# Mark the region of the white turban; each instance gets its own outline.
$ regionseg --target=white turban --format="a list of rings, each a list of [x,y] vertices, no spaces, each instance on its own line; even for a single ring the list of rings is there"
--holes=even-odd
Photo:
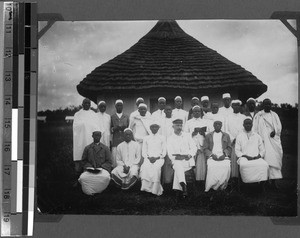
[[[183,99],[179,96],[176,96],[174,100],[180,99],[181,100]]]
[[[202,96],[201,98],[201,102],[206,100],[209,101],[209,97],[207,96]]]
[[[165,101],[167,100],[163,97],[159,97],[158,99],[158,103],[160,101]]]
[[[120,99],[119,99],[115,101],[115,106],[118,102],[119,103],[123,104],[123,101]]]
[[[98,106],[102,104],[106,104],[106,102],[104,101],[100,101],[98,104]]]
[[[145,107],[147,110],[147,105],[144,103],[140,103],[138,107],[138,108]]]
[[[231,95],[228,93],[224,93],[222,96],[223,100],[225,98],[231,98]]]

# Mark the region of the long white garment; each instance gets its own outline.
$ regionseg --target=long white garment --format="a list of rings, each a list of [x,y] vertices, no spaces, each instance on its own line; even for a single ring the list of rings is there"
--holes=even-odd
[[[132,121],[134,117],[139,116],[140,116],[140,114],[138,110],[138,109],[134,111],[130,114],[129,119],[129,123],[131,123],[131,121]],[[151,117],[151,113],[148,111],[147,111],[145,116],[147,117]]]
[[[160,126],[159,131],[158,129],[158,134],[162,135],[162,124],[163,124],[166,117],[165,112],[164,114],[164,110],[157,109],[159,110],[154,111],[151,116],[152,121],[159,122]]]
[[[243,123],[246,117],[246,116],[240,113],[233,113],[228,115],[225,121],[225,125],[223,127],[223,131],[229,134],[230,138],[231,142],[232,141],[235,139],[236,139],[237,135],[243,131],[244,127],[243,128]]]
[[[105,113],[98,112],[97,114],[99,123],[100,125],[102,134],[100,142],[104,144],[108,147],[110,147],[110,140],[111,132],[110,134],[111,128],[111,118],[108,114],[104,112]]]
[[[278,116],[275,112],[271,111],[267,113],[262,110],[255,115],[253,122],[253,130],[259,134],[262,138],[264,143],[266,152],[264,160],[269,164],[269,179],[278,179],[282,178],[281,167],[282,169],[282,162],[283,152],[280,138],[282,127],[280,120]],[[275,135],[273,138],[269,136],[272,131],[275,131]]]
[[[74,117],[73,128],[73,157],[74,161],[76,161],[81,160],[84,148],[89,144],[93,142],[92,133],[95,131],[101,131],[101,127],[100,127],[97,115],[94,111],[90,110],[85,110],[81,109],[81,110],[76,113],[75,113]]]
[[[164,120],[162,120],[161,128],[162,134],[165,138],[167,140],[169,136],[171,136],[173,133],[174,132],[172,120],[174,119],[170,118],[164,118]]]
[[[109,172],[104,169],[102,169],[98,174],[94,174],[90,172],[83,172],[80,176],[78,180],[82,187],[82,191],[86,194],[88,195],[92,195],[96,193],[100,193],[104,190],[106,189],[109,184],[110,180],[110,176]]]
[[[225,119],[223,115],[218,112],[219,113],[214,114],[211,112],[207,112],[203,117],[203,119],[206,119],[210,121],[209,126],[210,124],[210,131],[213,131],[214,129],[213,125],[214,121],[216,121],[217,120],[222,122],[222,131],[225,123]]]
[[[269,167],[267,163],[263,158],[265,155],[265,150],[263,142],[261,137],[256,133],[252,131],[247,133],[246,131],[242,131],[236,138],[235,152],[238,158],[239,158],[237,162],[240,167],[240,172],[243,182],[247,183],[251,183],[255,182],[264,181],[268,179],[268,171]],[[253,157],[258,155],[259,153],[262,158],[254,160],[249,160],[241,155],[247,155]]]
[[[183,120],[183,126],[184,128],[186,121],[187,123],[188,117],[188,112],[182,109],[178,109],[176,108],[172,110],[172,116],[173,120],[176,119],[178,119],[179,118]]]
[[[174,171],[173,188],[173,189],[182,190],[182,188],[180,184],[180,182],[184,182],[186,184],[185,176],[184,172],[191,169],[195,165],[195,161],[194,157],[196,154],[197,148],[194,142],[189,134],[181,131],[181,135],[177,135],[174,133],[168,138],[167,143],[167,152],[170,159],[172,163]],[[184,155],[188,155],[193,156],[188,160],[175,160],[175,155],[177,154]]]
[[[224,107],[220,107],[218,113],[220,113],[225,118],[231,114],[233,113],[233,108],[231,106],[228,108],[227,108],[223,106]]]

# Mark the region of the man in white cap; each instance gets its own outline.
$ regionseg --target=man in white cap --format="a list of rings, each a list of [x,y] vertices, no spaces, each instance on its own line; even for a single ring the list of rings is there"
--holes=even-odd
[[[231,106],[230,107],[231,103],[231,95],[229,93],[225,93],[222,95],[222,99],[224,106],[220,107],[219,112],[219,113],[223,115],[226,121],[226,117],[230,114],[233,113],[233,110]]]
[[[208,192],[212,188],[215,190],[221,189],[222,190],[226,189],[230,176],[230,163],[231,147],[231,143],[229,135],[221,130],[222,126],[222,122],[217,120],[214,123],[214,131],[206,135],[204,143],[204,152],[207,159],[207,174],[206,179],[205,192]]]
[[[112,174],[112,179],[115,183],[117,185],[121,187],[121,189],[126,190],[133,186],[137,182],[138,178],[139,168],[139,164],[141,156],[139,145],[137,142],[133,141],[133,134],[131,128],[126,128],[124,131],[124,141],[118,145],[117,150],[117,154],[116,158],[117,162],[117,167],[113,169]]]
[[[207,113],[212,111],[211,110],[209,106],[209,97],[207,96],[202,96],[201,99],[202,112],[202,114],[203,112],[202,117]]]
[[[98,122],[100,125],[102,134],[100,142],[107,146],[109,149],[110,147],[110,140],[111,132],[110,134],[111,128],[111,117],[106,112],[105,114],[106,108],[106,103],[105,101],[101,101],[98,103],[98,107],[99,111],[97,114],[98,118]]]
[[[237,157],[234,150],[235,150],[235,144],[237,135],[243,131],[243,123],[246,116],[240,113],[241,105],[241,101],[239,100],[232,100],[232,103],[233,113],[228,115],[225,122],[224,131],[229,134],[231,142],[232,142],[231,147],[232,147],[231,162],[231,169],[232,187],[233,187],[237,186],[239,174],[238,166],[237,161]]]
[[[140,114],[138,110],[139,105],[142,103],[144,103],[144,99],[140,97],[136,99],[136,103],[137,109],[130,114],[129,118],[130,122],[132,121],[135,116],[139,116]],[[146,113],[147,117],[150,117],[151,115],[151,114],[148,110]]]
[[[123,113],[123,101],[119,99],[115,101],[115,105],[116,111],[111,117],[111,123],[112,143],[112,156],[113,168],[117,166],[116,159],[117,146],[122,142],[124,141],[124,129],[128,127],[129,125],[129,117]]]
[[[176,96],[174,100],[175,104],[175,108],[173,109],[172,114],[173,119],[176,119],[181,118],[183,121],[183,126],[184,126],[187,120],[188,116],[188,112],[182,109],[182,98],[180,96]]]
[[[166,104],[166,99],[163,97],[159,97],[158,100],[158,110],[154,111],[151,116],[153,121],[157,121],[161,124],[160,125],[162,124],[164,119],[165,119],[165,115],[164,111]],[[162,133],[161,127],[158,132],[159,134],[163,134]]]
[[[173,189],[178,190],[183,192],[183,196],[186,197],[187,195],[187,189],[185,176],[185,172],[191,170],[195,165],[195,160],[194,158],[196,154],[197,148],[190,134],[182,132],[183,124],[183,120],[180,118],[173,120],[173,125],[174,133],[168,138],[167,145],[167,152],[169,157],[172,162],[173,170],[174,168]]]
[[[96,193],[100,193],[107,188],[110,181],[110,173],[112,168],[111,155],[109,148],[100,142],[101,135],[101,131],[94,131],[92,134],[93,142],[85,147],[82,156],[82,163],[84,171],[80,176],[78,180],[82,187],[83,192],[88,195],[93,195]]]
[[[100,131],[101,129],[99,123],[98,118],[96,114],[93,110],[90,109],[91,103],[90,99],[85,98],[82,103],[82,107],[83,107],[80,111],[76,112],[74,116],[73,129],[73,157],[74,161],[79,161],[81,160],[83,151],[85,147],[89,144],[93,142],[93,140],[91,136],[94,131]]]
[[[186,120],[190,120],[193,116],[193,108],[195,105],[199,105],[200,103],[200,101],[198,97],[193,97],[191,101],[191,108],[188,113],[188,119]]]
[[[251,117],[247,117],[243,123],[244,130],[236,137],[235,152],[238,158],[237,162],[240,167],[240,172],[243,183],[254,183],[268,180],[268,168],[269,168],[268,164],[264,159],[265,153],[265,149],[262,138],[255,132],[253,132],[252,127],[253,126]]]
[[[160,128],[159,122],[155,121],[157,122],[152,122],[150,126],[151,134],[143,139],[142,155],[144,159],[144,162],[141,167],[140,171],[141,183],[142,181],[141,191],[145,191],[159,196],[163,193],[163,189],[160,182],[161,178],[161,169],[164,163],[164,159],[166,155],[166,141],[164,136],[158,134],[159,126]]]
[[[210,132],[210,122],[206,119],[201,119],[201,109],[199,105],[195,105],[193,108],[193,118],[187,121],[184,131],[190,134],[192,137],[194,141],[197,148],[196,163],[195,173],[196,175],[196,180],[200,185],[200,186],[204,188],[204,183],[206,176],[206,161],[203,150],[203,146],[205,135]]]
[[[256,109],[256,102],[254,98],[249,98],[246,102],[246,110],[244,114],[246,116],[248,116],[252,118],[252,121],[254,117],[258,111]]]
[[[253,130],[259,134],[262,138],[265,146],[266,153],[264,158],[269,165],[269,178],[275,186],[275,179],[282,179],[282,174],[281,170],[282,166],[282,161],[283,153],[280,136],[281,136],[282,125],[278,116],[275,112],[270,109],[272,104],[270,99],[263,99],[263,110],[259,111],[255,116],[253,120]]]
[[[132,128],[134,138],[137,143],[138,141],[138,143],[140,147],[140,151],[142,152],[142,149],[143,139],[150,134],[151,134],[150,127],[151,121],[152,121],[150,116],[147,116],[147,105],[143,103],[140,103],[138,109],[139,115],[134,116],[130,122],[129,127],[131,130]],[[143,158],[140,163],[142,164],[143,162]]]

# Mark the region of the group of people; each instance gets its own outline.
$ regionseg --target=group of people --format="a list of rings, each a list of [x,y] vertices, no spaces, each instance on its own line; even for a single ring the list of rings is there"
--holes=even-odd
[[[98,112],[91,111],[91,104],[89,99],[83,99],[82,109],[74,115],[73,130],[73,153],[75,161],[81,161],[83,171],[78,179],[85,194],[91,195],[102,192],[107,187],[111,180],[120,188],[126,190],[130,188],[140,179],[141,183],[141,190],[160,196],[163,192],[163,185],[171,183],[174,190],[181,191],[183,197],[187,196],[187,188],[186,173],[193,171],[195,175],[196,183],[207,192],[211,189],[226,189],[230,178],[233,184],[238,182],[239,175],[244,183],[253,183],[282,178],[281,168],[283,155],[280,137],[282,127],[279,117],[271,108],[271,99],[264,99],[261,111],[256,111],[256,100],[250,97],[246,103],[246,111],[241,113],[242,104],[241,100],[232,100],[229,92],[222,95],[223,106],[219,107],[219,102],[210,102],[208,95],[200,98],[193,97],[191,101],[191,108],[188,112],[182,109],[182,98],[178,95],[174,100],[175,109],[166,104],[166,99],[162,97],[158,98],[158,110],[150,114],[143,98],[138,98],[136,102],[137,110],[128,115],[123,114],[123,106],[124,102],[120,99],[115,102],[116,112],[111,116],[106,113],[106,104],[103,100],[98,103]]]

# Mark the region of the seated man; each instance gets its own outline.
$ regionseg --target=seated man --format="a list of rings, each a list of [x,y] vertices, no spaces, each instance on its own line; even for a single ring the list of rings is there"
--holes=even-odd
[[[122,189],[126,190],[133,186],[137,182],[139,169],[139,163],[141,158],[141,154],[138,142],[133,141],[133,134],[131,129],[127,128],[124,131],[124,141],[117,146],[117,151],[116,158],[117,166],[112,172],[112,180]]]
[[[207,175],[206,179],[205,192],[208,192],[212,187],[215,191],[220,188],[221,190],[226,189],[230,175],[230,164],[231,146],[230,148],[231,143],[229,135],[226,133],[221,131],[222,123],[221,121],[215,121],[213,125],[214,127],[214,131],[206,135],[203,147],[204,147],[204,153],[207,159]]]
[[[142,155],[144,159],[144,162],[141,167],[140,174],[141,180],[142,182],[141,191],[149,192],[158,196],[162,194],[163,190],[160,182],[161,176],[161,169],[164,163],[164,158],[166,154],[166,141],[164,136],[157,134],[160,127],[158,122],[154,122],[150,124],[150,129],[152,134],[144,138],[143,143],[142,151]]]
[[[110,173],[112,166],[111,155],[108,147],[101,143],[100,144],[101,132],[99,131],[94,131],[92,135],[94,142],[89,145],[85,147],[82,157],[82,161],[84,172],[80,176],[78,180],[82,187],[83,192],[88,195],[92,195],[96,193],[100,193],[107,188],[110,181]]]
[[[265,181],[268,179],[268,171],[269,167],[267,162],[263,158],[265,154],[265,150],[263,142],[261,137],[256,133],[252,131],[252,127],[253,123],[250,117],[247,117],[243,123],[244,131],[239,134],[236,139],[235,152],[238,158],[239,158],[237,162],[240,167],[240,172],[243,183],[252,183],[256,182]]]
[[[183,196],[186,197],[187,195],[187,189],[186,185],[185,172],[195,167],[195,160],[194,158],[196,154],[197,149],[195,144],[190,134],[182,132],[183,122],[182,118],[173,120],[173,125],[174,133],[168,138],[167,145],[167,152],[172,164],[174,170],[173,189],[183,191]]]

